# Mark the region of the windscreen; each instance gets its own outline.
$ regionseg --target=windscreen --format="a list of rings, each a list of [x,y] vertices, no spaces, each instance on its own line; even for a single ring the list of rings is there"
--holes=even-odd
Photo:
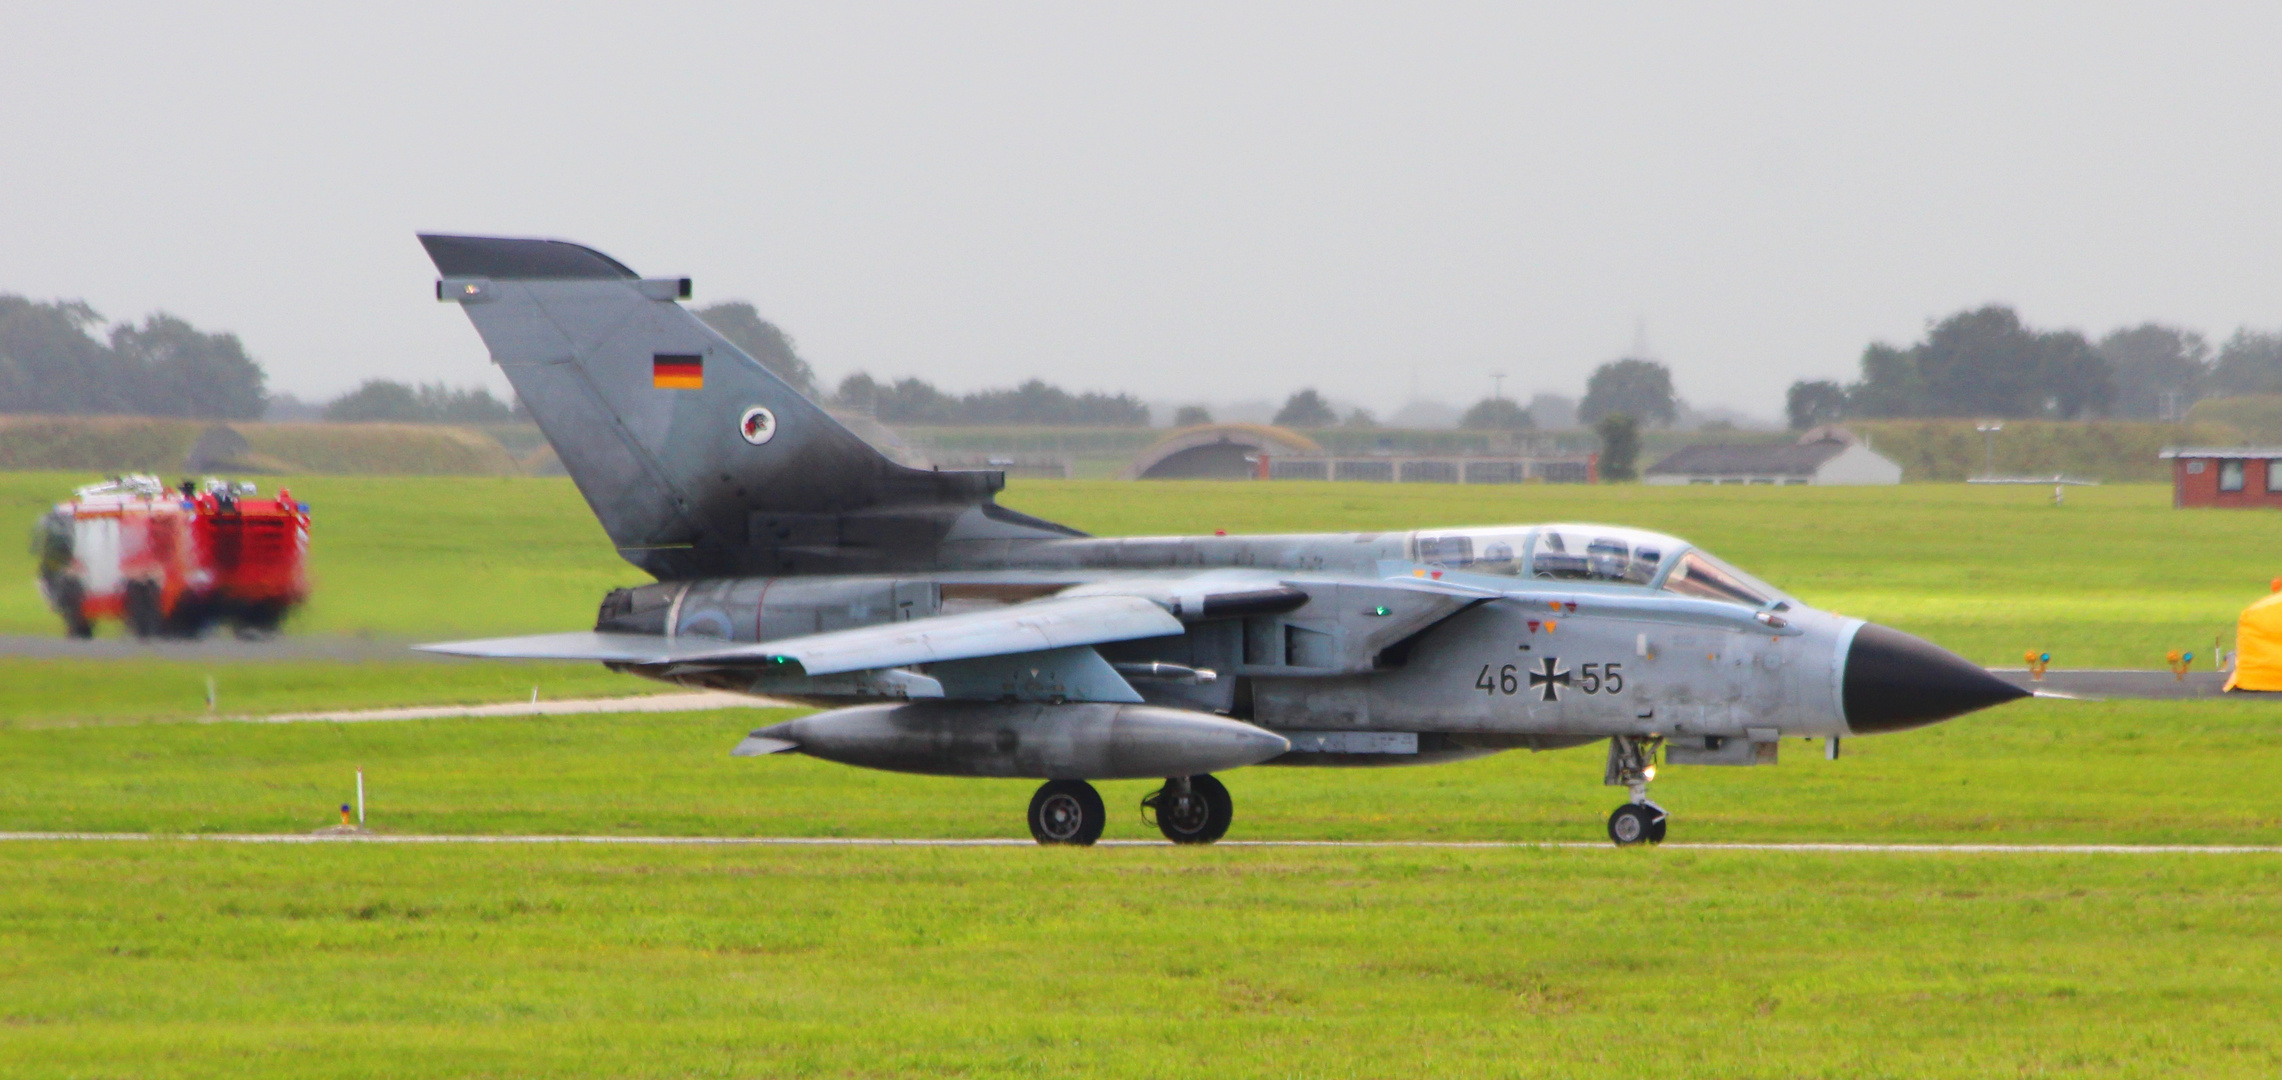
[[[1747,575],[1699,551],[1691,551],[1684,555],[1664,583],[1664,589],[1682,595],[1743,604],[1753,607],[1763,607],[1777,600],[1773,590]]]

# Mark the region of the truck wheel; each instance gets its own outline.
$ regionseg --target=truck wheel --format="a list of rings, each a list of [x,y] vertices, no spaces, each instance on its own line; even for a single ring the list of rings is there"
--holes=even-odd
[[[88,639],[93,637],[93,625],[84,612],[84,589],[77,580],[69,578],[51,578],[49,591],[52,603],[65,622],[67,637],[74,639]]]
[[[261,641],[277,636],[284,612],[274,605],[259,605],[247,609],[240,613],[233,623],[233,635],[241,641]]]
[[[173,611],[163,617],[157,631],[158,636],[172,639],[193,640],[200,638],[214,619],[215,614],[209,605],[197,602],[186,596],[179,599]]]
[[[124,598],[124,614],[127,628],[136,638],[147,639],[161,634],[164,620],[160,607],[160,591],[157,582],[136,581],[126,584]]]

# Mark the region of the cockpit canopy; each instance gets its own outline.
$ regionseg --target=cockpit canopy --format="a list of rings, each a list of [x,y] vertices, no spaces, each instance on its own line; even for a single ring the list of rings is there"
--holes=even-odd
[[[1760,607],[1786,602],[1782,592],[1675,537],[1631,528],[1580,524],[1554,524],[1419,531],[1412,536],[1412,561],[1456,571],[1529,579],[1657,588],[1682,595]]]

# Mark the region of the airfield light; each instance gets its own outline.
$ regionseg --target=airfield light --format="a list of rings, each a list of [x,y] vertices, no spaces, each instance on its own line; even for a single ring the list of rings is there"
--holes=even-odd
[[[1642,774],[1645,780],[1652,781],[1656,775],[1656,767],[1652,765],[1645,766]]]
[[[1984,436],[1985,452],[1985,460],[1984,477],[1994,477],[1993,456],[1993,437],[2003,430],[2003,424],[1999,422],[1985,422],[1977,424],[1975,430]]]

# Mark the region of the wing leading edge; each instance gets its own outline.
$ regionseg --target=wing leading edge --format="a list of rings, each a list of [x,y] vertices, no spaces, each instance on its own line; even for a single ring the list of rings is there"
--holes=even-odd
[[[734,643],[708,638],[678,638],[624,633],[578,632],[418,645],[421,651],[480,658],[578,660],[642,664],[693,663],[771,665],[795,663],[808,675],[824,675],[1011,654],[1180,634],[1182,623],[1155,603],[1141,597],[1105,595],[1038,600],[994,610],[928,618],[754,643]]]

